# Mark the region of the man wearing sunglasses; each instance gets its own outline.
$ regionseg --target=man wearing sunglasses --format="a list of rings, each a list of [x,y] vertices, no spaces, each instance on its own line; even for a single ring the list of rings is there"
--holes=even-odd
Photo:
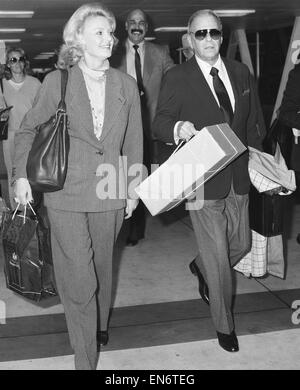
[[[178,143],[180,139],[187,141],[205,126],[227,122],[243,143],[261,150],[261,138],[258,127],[257,104],[248,68],[244,64],[223,58],[219,54],[223,38],[222,33],[222,24],[220,19],[212,10],[200,10],[191,16],[188,23],[188,40],[195,54],[190,60],[170,70],[164,78],[158,102],[157,113],[154,122],[154,135],[165,143]],[[248,214],[248,195],[250,184],[248,169],[248,153],[244,153],[204,185],[204,206],[198,210],[189,210],[200,254],[190,265],[191,271],[198,277],[200,294],[205,303],[209,304],[210,310],[220,346],[227,351],[234,352],[240,350],[235,332],[232,310],[232,267],[251,249],[251,239]]]

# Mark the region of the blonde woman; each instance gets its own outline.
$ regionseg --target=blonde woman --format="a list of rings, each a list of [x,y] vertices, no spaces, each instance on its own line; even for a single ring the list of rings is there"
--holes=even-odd
[[[70,146],[67,176],[64,187],[61,191],[45,194],[44,198],[50,221],[55,275],[59,293],[64,306],[71,344],[75,353],[75,369],[95,369],[97,362],[97,345],[96,341],[97,319],[100,315],[98,330],[107,335],[108,317],[111,300],[112,258],[113,248],[124,217],[129,218],[139,202],[128,195],[126,199],[111,194],[108,198],[101,190],[101,175],[104,167],[113,168],[113,173],[106,178],[113,187],[117,183],[125,183],[125,173],[119,166],[121,156],[126,156],[128,168],[136,163],[142,163],[142,130],[139,95],[135,81],[130,77],[110,67],[108,62],[114,43],[115,18],[111,12],[99,2],[81,6],[71,17],[65,27],[63,35],[65,43],[64,52],[69,54],[64,57],[71,59],[66,95],[66,104],[69,123]],[[32,192],[26,176],[26,161],[35,134],[33,129],[37,124],[45,122],[54,112],[60,99],[60,70],[55,70],[46,76],[32,110],[28,113],[16,138],[15,177],[15,196],[23,204],[32,200]]]

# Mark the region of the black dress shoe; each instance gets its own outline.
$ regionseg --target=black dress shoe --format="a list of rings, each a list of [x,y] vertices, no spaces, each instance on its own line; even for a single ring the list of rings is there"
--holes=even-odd
[[[126,240],[126,246],[133,246],[137,245],[139,240],[135,239],[137,240],[133,240],[129,238]]]
[[[100,346],[104,346],[107,345],[109,338],[108,331],[101,331],[97,332],[97,348],[99,352]]]
[[[231,332],[231,334],[225,334],[217,331],[217,335],[219,343],[220,346],[225,350],[229,352],[235,352],[239,351],[239,346],[237,337],[234,331]]]
[[[199,292],[201,297],[205,303],[209,305],[209,292],[208,287],[201,272],[200,271],[199,267],[197,265],[195,260],[193,260],[190,264],[189,266],[191,271],[194,275],[198,277],[199,285]]]

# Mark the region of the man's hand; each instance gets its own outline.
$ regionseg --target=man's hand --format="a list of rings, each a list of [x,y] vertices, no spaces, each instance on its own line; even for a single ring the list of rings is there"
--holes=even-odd
[[[133,212],[136,208],[138,204],[139,200],[137,199],[127,199],[127,203],[125,211],[125,219],[129,219],[131,217]]]
[[[180,139],[184,139],[185,141],[189,141],[190,139],[191,138],[199,132],[195,129],[194,124],[188,121],[184,121],[180,123],[177,130],[177,134]]]

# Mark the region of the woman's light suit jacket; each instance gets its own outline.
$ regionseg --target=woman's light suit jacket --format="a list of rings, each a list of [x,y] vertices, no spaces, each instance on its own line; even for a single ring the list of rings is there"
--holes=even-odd
[[[143,159],[142,150],[143,141],[139,94],[135,80],[129,76],[110,67],[107,73],[105,95],[105,112],[103,130],[99,141],[94,134],[93,121],[90,103],[82,72],[77,64],[70,69],[66,93],[66,102],[69,125],[70,145],[67,176],[63,190],[51,193],[46,193],[44,197],[45,205],[54,209],[75,211],[96,212],[120,209],[126,206],[125,200],[128,196],[126,182],[131,189],[137,185],[140,179],[136,169],[132,169],[134,164],[141,164]],[[16,136],[16,149],[13,172],[14,180],[26,176],[26,162],[35,134],[35,126],[45,122],[55,113],[60,97],[61,76],[60,71],[56,70],[47,75],[35,100],[33,107],[24,118],[20,129]]]

